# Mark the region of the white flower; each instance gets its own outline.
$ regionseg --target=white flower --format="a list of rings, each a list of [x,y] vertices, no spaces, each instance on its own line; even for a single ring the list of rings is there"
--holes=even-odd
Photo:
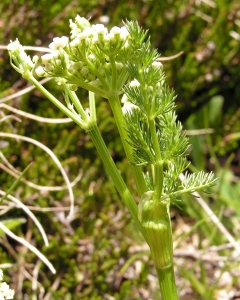
[[[7,50],[13,52],[20,51],[21,47],[22,49],[23,47],[19,42],[17,38],[13,43],[11,40],[9,45],[8,43]]]
[[[129,101],[126,94],[123,94],[121,101],[123,104],[127,102],[129,102]]]
[[[23,46],[19,43],[18,39],[17,39],[13,42],[11,41],[7,48],[9,50],[9,54],[10,56],[15,69],[20,73],[25,75],[33,68],[34,64],[31,58],[31,57],[26,54]]]
[[[121,29],[119,27],[115,26],[110,30],[110,31],[108,35],[107,36],[110,41],[115,41],[119,40],[120,35],[121,33]]]
[[[4,280],[3,279],[3,272],[0,268],[0,281]]]
[[[100,35],[104,35],[108,33],[108,29],[102,24],[95,24],[97,25],[92,25],[92,27],[96,33]]]
[[[113,27],[112,28],[110,31],[111,34],[116,35],[120,35],[121,31],[121,29],[119,27],[115,26]]]
[[[28,57],[27,56],[24,50],[24,48],[19,42],[17,38],[14,42],[11,41],[9,45],[8,44],[7,48],[9,52],[10,53],[15,56],[17,56],[22,60],[23,60]]]
[[[111,40],[118,40],[120,39],[122,41],[126,41],[129,35],[129,33],[126,28],[127,27],[122,27],[120,28],[116,26],[114,26],[110,31],[108,35],[108,39]]]
[[[121,26],[121,31],[120,36],[121,40],[125,40],[129,37],[129,33],[125,26],[123,26],[122,28]]]
[[[75,19],[75,21],[72,21],[70,18],[71,37],[73,39],[87,27],[91,27],[91,26],[88,20],[77,15]]]
[[[87,19],[83,17],[80,17],[78,14],[75,19],[75,23],[79,29],[83,30],[84,29],[87,27],[90,27],[91,25]]]
[[[53,38],[53,41],[49,46],[50,49],[55,50],[64,48],[67,45],[68,41],[68,37],[64,36],[60,37],[57,37]]]
[[[161,62],[157,61],[156,61],[152,63],[152,67],[155,69],[159,68],[162,69],[163,65]]]
[[[90,37],[90,38],[96,35],[96,32],[90,27],[86,27],[88,28],[85,28],[83,32],[78,35],[79,39],[85,39]]]
[[[129,85],[132,87],[139,87],[140,85],[140,83],[135,79],[131,81]]]
[[[125,115],[127,113],[131,113],[134,109],[138,109],[138,107],[134,104],[130,102],[125,102],[122,108],[123,115]]]

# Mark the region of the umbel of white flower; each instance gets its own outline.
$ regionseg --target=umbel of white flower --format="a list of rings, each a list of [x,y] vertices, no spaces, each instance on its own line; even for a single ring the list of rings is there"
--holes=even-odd
[[[4,282],[1,282],[3,279],[3,272],[0,268],[0,299],[1,300],[13,299],[14,295],[14,290],[10,289],[8,284]]]
[[[59,37],[55,37],[49,47],[51,52],[44,55],[41,58],[42,65],[35,70],[38,76],[43,77],[52,77],[59,78],[59,83],[63,81],[68,84],[71,89],[76,90],[78,86],[86,87],[91,90],[91,86],[102,89],[107,90],[114,88],[120,90],[125,81],[118,84],[118,78],[126,78],[124,64],[129,57],[130,53],[128,39],[130,38],[129,33],[125,26],[121,27],[114,26],[110,31],[102,24],[91,25],[87,19],[77,16],[74,22],[70,20],[71,33],[69,38],[65,36]]]

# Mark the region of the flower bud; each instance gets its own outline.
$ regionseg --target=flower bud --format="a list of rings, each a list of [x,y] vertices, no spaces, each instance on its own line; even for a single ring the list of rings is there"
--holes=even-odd
[[[116,66],[117,70],[121,70],[123,68],[123,64],[119,62],[116,62]]]
[[[98,78],[90,82],[90,84],[96,87],[100,87],[101,85],[101,83],[99,79]]]
[[[80,17],[78,14],[75,19],[75,23],[79,29],[84,30],[86,27],[90,27],[91,25],[89,21],[85,18],[84,17]]]
[[[80,72],[82,76],[86,76],[89,72],[89,70],[85,65]]]
[[[45,75],[45,71],[43,67],[41,66],[37,67],[35,70],[36,74],[40,77],[43,77]]]

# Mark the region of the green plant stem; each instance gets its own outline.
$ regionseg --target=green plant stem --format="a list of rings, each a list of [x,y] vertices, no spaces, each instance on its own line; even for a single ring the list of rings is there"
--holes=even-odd
[[[3,200],[7,199],[8,195],[11,194],[11,193],[21,180],[21,179],[23,176],[28,170],[32,165],[34,163],[30,163],[23,171],[13,184],[11,186],[4,196],[1,198],[0,199],[0,205],[3,201]]]
[[[97,126],[98,125],[95,125],[88,132],[101,158],[103,162],[106,169],[114,183],[118,191],[130,213],[137,226],[146,240],[145,233],[143,228],[138,218],[138,210],[137,205],[132,196],[121,176],[112,158]]]
[[[176,286],[174,273],[174,269],[173,264],[172,265],[166,268],[162,269],[156,268],[158,278],[160,286],[161,296],[162,294],[162,300],[178,300],[178,296]]]
[[[125,130],[126,126],[126,124],[122,111],[119,98],[117,93],[112,92],[108,97],[109,102],[114,115],[114,116],[118,129],[123,145],[125,152],[129,162],[133,161],[132,160],[132,150],[131,146],[127,143],[127,131]],[[130,165],[131,168],[135,182],[139,196],[140,196],[147,191],[146,183],[145,182],[141,168]]]
[[[91,124],[89,131],[86,125],[80,120],[78,116],[74,114],[70,111],[58,100],[41,85],[35,78],[31,76],[31,78],[28,78],[30,82],[34,84],[39,90],[65,114],[81,127],[87,130],[96,148],[105,166],[105,167],[113,181],[119,193],[127,207],[131,215],[145,239],[145,233],[140,222],[138,218],[138,210],[137,205],[134,200],[131,194],[121,176],[108,150],[96,124],[95,125]],[[89,97],[92,97],[91,93]],[[90,100],[93,101],[93,99]],[[144,183],[145,186],[145,180]]]
[[[77,114],[75,114],[71,111],[56,98],[47,90],[32,76],[25,78],[28,80],[44,95],[55,105],[66,115],[70,118],[83,129],[87,130],[87,123],[82,120],[81,119]]]
[[[159,199],[161,199],[162,192],[163,186],[163,162],[160,149],[157,135],[156,131],[155,124],[154,120],[149,119],[149,126],[151,134],[153,145],[154,150],[155,154],[154,173],[154,198],[156,201],[154,202],[159,202]]]

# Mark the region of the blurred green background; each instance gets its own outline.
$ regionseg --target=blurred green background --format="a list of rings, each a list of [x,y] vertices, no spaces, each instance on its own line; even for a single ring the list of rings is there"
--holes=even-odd
[[[99,299],[114,300],[159,299],[157,279],[149,257],[148,249],[130,219],[105,171],[87,134],[72,123],[60,124],[47,124],[20,117],[21,122],[12,117],[4,118],[13,114],[1,105],[3,103],[30,113],[50,118],[65,117],[36,90],[10,100],[3,99],[29,86],[10,65],[7,50],[0,50],[0,92],[1,132],[14,133],[36,139],[51,149],[62,163],[71,181],[81,172],[81,178],[74,187],[75,203],[75,218],[68,226],[64,221],[62,207],[69,207],[69,197],[66,190],[55,192],[32,188],[21,182],[12,194],[32,209],[48,235],[50,246],[44,248],[41,236],[29,217],[20,209],[1,204],[1,220],[24,218],[24,222],[17,223],[12,230],[35,246],[45,254],[57,270],[57,275],[52,275],[46,266],[39,267],[38,258],[23,246],[7,237],[0,230],[0,265],[8,263],[12,266],[5,270],[5,279],[16,291],[16,299]],[[182,55],[175,59],[163,62],[168,84],[174,89],[177,95],[177,113],[186,130],[192,144],[189,155],[193,170],[213,170],[220,179],[210,195],[204,196],[204,200],[219,218],[221,222],[236,240],[240,240],[240,185],[239,181],[240,171],[240,6],[239,0],[142,1],[81,0],[67,1],[59,0],[11,1],[2,0],[0,4],[0,45],[6,45],[17,37],[23,45],[47,47],[55,36],[69,35],[69,19],[74,19],[77,14],[90,19],[92,23],[103,23],[109,28],[122,25],[122,20],[137,20],[144,29],[148,29],[153,44],[164,58],[183,51]],[[232,299],[240,290],[239,278],[240,274],[239,263],[231,246],[223,246],[218,252],[211,252],[211,246],[227,245],[227,239],[208,218],[205,212],[195,199],[185,197],[180,208],[172,207],[172,214],[176,251],[176,266],[177,282],[181,299]],[[15,180],[8,171],[4,156],[14,168],[21,171],[33,160],[33,165],[24,178],[40,186],[64,186],[62,176],[47,154],[32,144],[14,139],[0,137],[0,189],[6,192]],[[99,127],[110,151],[130,189],[134,192],[134,186],[109,106],[105,99],[97,98],[97,111]],[[63,99],[61,87],[49,81],[45,86],[59,99]],[[86,91],[78,90],[78,96],[87,104]],[[213,253],[211,261],[204,256]],[[200,255],[193,257],[190,250]],[[51,207],[52,211],[41,209]],[[220,298],[222,294],[228,296]]]

